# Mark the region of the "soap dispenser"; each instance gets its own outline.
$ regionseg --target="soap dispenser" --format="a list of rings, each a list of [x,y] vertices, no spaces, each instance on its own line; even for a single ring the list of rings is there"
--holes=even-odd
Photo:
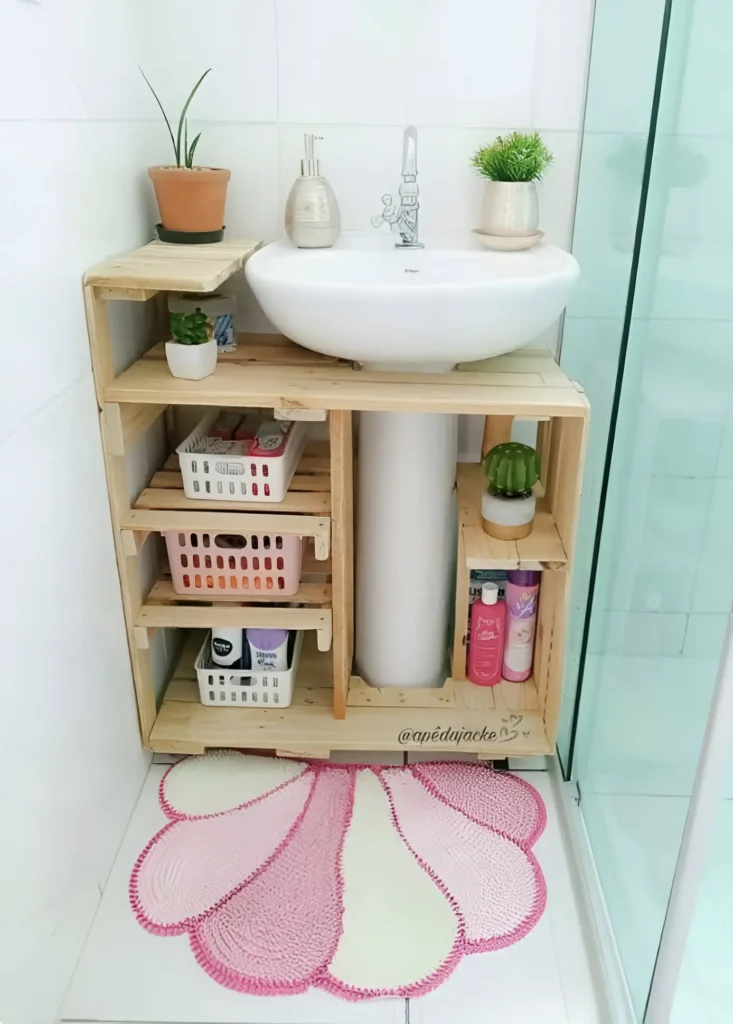
[[[294,183],[288,197],[285,210],[285,231],[295,246],[302,248],[327,248],[335,245],[340,233],[340,212],[335,195],[329,183],[320,173],[320,163],[314,155],[315,136],[305,133],[305,159],[301,160],[301,173]]]

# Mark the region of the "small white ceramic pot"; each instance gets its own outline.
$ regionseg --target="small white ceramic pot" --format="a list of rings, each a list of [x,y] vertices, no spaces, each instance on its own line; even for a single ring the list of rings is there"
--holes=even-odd
[[[482,524],[484,531],[491,536],[503,540],[517,540],[528,536],[532,530],[536,503],[534,495],[524,498],[515,498],[511,499],[495,496],[485,491],[482,496]]]
[[[166,358],[171,374],[175,377],[192,380],[200,380],[214,373],[217,360],[217,340],[213,338],[206,343],[197,345],[185,345],[172,341],[167,341],[165,345]]]
[[[490,235],[516,237],[534,234],[538,231],[539,211],[537,192],[535,182],[507,182],[487,181],[483,198],[480,230]]]

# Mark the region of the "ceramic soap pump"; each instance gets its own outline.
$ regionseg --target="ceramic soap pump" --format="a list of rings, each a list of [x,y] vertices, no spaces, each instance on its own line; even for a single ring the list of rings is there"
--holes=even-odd
[[[314,157],[314,144],[317,137],[311,134],[305,134],[305,158],[301,160],[301,173],[294,183],[288,197],[285,210],[285,231],[294,245],[300,248],[327,248],[335,245],[340,233],[340,212],[335,195],[329,183],[320,173],[320,162]]]

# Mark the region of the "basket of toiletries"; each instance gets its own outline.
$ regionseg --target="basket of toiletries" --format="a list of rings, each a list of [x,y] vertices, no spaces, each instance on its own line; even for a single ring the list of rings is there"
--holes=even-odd
[[[240,595],[270,594],[274,597],[288,597],[296,594],[300,585],[303,541],[300,536],[266,532],[239,534],[209,531],[165,531],[164,535],[166,544],[173,587],[177,594]]]
[[[211,410],[176,450],[179,456],[184,492],[187,497],[195,499],[273,503],[284,499],[306,443],[308,431],[308,423],[275,420],[271,411],[249,410]]]
[[[208,634],[195,663],[201,703],[213,707],[281,708],[290,706],[303,643],[304,632],[280,629],[241,629],[223,628],[213,630]]]

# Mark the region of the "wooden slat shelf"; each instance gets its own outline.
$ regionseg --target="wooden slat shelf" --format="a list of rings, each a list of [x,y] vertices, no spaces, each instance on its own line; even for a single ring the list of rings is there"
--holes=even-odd
[[[359,676],[352,676],[349,691],[348,707],[423,707],[446,708],[478,711],[487,710],[504,712],[521,711],[530,714],[540,714],[541,710],[535,684],[532,678],[520,684],[504,680],[492,687],[478,687],[465,680],[447,679],[444,687],[429,689],[372,688]]]
[[[328,362],[305,365],[289,363],[267,364],[238,361],[234,352],[231,361],[223,360],[213,375],[201,381],[188,381],[172,377],[164,361],[143,357],[104,389],[104,400],[109,403],[208,405],[239,407],[263,406],[358,411],[411,411],[508,415],[531,417],[565,416],[586,417],[588,400],[557,366],[549,351],[526,351],[490,360],[491,367],[476,371],[471,363],[447,374],[390,373],[361,370]]]
[[[212,627],[271,628],[310,630],[316,631],[319,651],[329,651],[332,639],[332,613],[330,608],[310,607],[279,607],[263,604],[255,606],[249,605],[221,603],[214,605],[171,604],[143,604],[136,618],[135,625],[138,629],[147,630],[161,628],[199,629]]]
[[[312,638],[307,636],[292,705],[287,709],[269,710],[207,707],[200,704],[192,664],[204,638],[199,634],[195,641],[188,643],[171,681],[150,736],[149,745],[153,751],[171,753],[202,753],[208,748],[224,747],[297,751],[305,756],[324,757],[334,750],[357,751],[369,750],[477,753],[482,758],[551,753],[540,711],[508,708],[497,697],[466,684],[428,691],[412,691],[412,700],[432,700],[431,706],[385,704],[378,702],[379,694],[403,692],[372,690],[378,701],[374,707],[350,703],[345,721],[334,720],[331,710],[331,658],[317,651]],[[512,702],[521,702],[524,692],[532,693],[534,684],[503,684],[517,690]],[[437,695],[448,693],[450,702],[441,704]]]
[[[232,351],[218,353],[217,362],[221,364],[232,363],[256,363],[260,365],[335,365],[350,366],[349,361],[329,356],[306,349],[279,334],[246,332],[236,332],[237,348]],[[162,342],[153,346],[143,355],[144,359],[166,360],[164,342]]]
[[[161,753],[199,753],[215,747],[253,748],[326,756],[331,750],[473,752],[484,758],[552,753],[559,719],[567,612],[589,407],[581,388],[566,376],[549,352],[524,350],[434,375],[369,371],[306,350],[279,336],[241,335],[237,351],[220,355],[216,373],[198,382],[171,377],[159,344],[117,376],[109,304],[113,299],[149,303],[143,318],[151,337],[160,340],[166,316],[165,291],[212,292],[239,270],[261,242],[228,240],[211,246],[185,247],[156,242],[93,267],[85,276],[84,293],[124,611],[143,745]],[[475,465],[458,469],[457,580],[450,680],[437,690],[373,690],[353,672],[354,620],[353,413],[360,411],[426,412],[488,416],[486,437],[507,433],[514,417],[541,421],[538,434],[544,490],[531,536],[510,545],[484,535],[480,519],[481,470]],[[328,413],[329,449],[307,448],[285,500],[277,505],[186,499],[177,461],[171,457],[131,504],[127,461],[134,446],[156,428],[172,449],[177,442],[176,419],[169,406],[302,409]],[[175,594],[165,573],[149,588],[147,535],[167,531],[276,532],[308,537],[300,591],[282,604],[263,600]],[[216,625],[278,627],[307,631],[292,707],[274,710],[201,706],[192,664],[203,642],[202,631]],[[543,569],[533,675],[524,685],[505,682],[486,690],[465,681],[470,569],[486,567]],[[192,631],[161,704],[157,706],[150,637],[161,627]]]
[[[186,603],[218,605],[222,603],[229,604],[233,603],[244,604],[256,603],[261,604],[288,603],[330,607],[332,594],[330,583],[302,582],[296,594],[287,597],[274,591],[246,591],[236,594],[200,594],[194,593],[180,594],[175,591],[170,577],[163,576],[153,586],[147,598],[147,604],[159,604]]]
[[[246,259],[263,245],[259,240],[228,240],[220,243],[187,247],[155,241],[129,253],[110,258],[88,270],[83,284],[105,289],[103,299],[120,299],[145,300],[161,290],[208,293],[212,292],[242,267]]]
[[[174,453],[166,461],[162,469],[153,475],[148,486],[141,492],[134,505],[135,509],[143,510],[198,511],[234,511],[239,512],[304,514],[318,517],[330,515],[331,507],[330,482],[330,462],[327,442],[312,442],[307,447],[283,502],[273,503],[208,500],[204,498],[190,499],[184,494],[178,455]]]
[[[246,521],[241,511],[211,511],[190,507],[183,511],[131,509],[121,511],[119,515],[119,525],[126,530],[146,532],[185,531],[195,530],[238,533],[246,528],[251,532],[272,532],[314,538],[316,559],[323,560],[329,557],[332,519],[300,515],[264,512],[265,505],[261,505],[257,512],[246,512]]]
[[[567,564],[567,557],[555,522],[544,497],[538,499],[533,529],[529,537],[516,541],[501,541],[486,534],[483,529],[481,515],[481,495],[485,482],[481,464],[459,464],[457,474],[458,504],[460,525],[462,530],[466,565],[469,569],[497,569],[554,570],[565,568]]]

